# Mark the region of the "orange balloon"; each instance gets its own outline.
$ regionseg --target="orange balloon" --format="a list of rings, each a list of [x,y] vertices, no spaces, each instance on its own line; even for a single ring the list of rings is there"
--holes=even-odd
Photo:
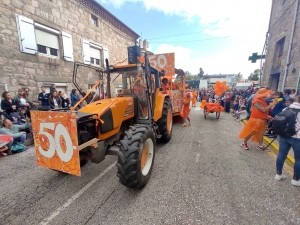
[[[220,85],[222,83],[220,81],[216,81],[216,85]]]
[[[228,83],[226,81],[222,81],[222,85],[226,86],[225,85]]]

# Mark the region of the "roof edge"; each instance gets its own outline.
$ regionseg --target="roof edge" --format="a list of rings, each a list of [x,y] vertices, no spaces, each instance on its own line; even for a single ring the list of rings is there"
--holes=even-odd
[[[102,18],[109,23],[121,31],[125,33],[131,37],[135,39],[138,39],[140,36],[125,24],[121,21],[115,16],[106,9],[96,0],[75,0],[78,2],[82,5],[86,7]]]

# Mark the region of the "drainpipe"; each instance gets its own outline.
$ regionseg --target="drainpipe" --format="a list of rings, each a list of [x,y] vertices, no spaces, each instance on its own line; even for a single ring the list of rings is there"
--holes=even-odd
[[[286,63],[283,79],[281,91],[284,92],[285,85],[287,74],[288,68],[290,63],[290,59],[291,51],[293,40],[295,28],[296,20],[297,16],[298,6],[299,0],[296,0],[296,3],[294,15],[293,24],[291,33],[289,46],[288,53],[286,60]]]

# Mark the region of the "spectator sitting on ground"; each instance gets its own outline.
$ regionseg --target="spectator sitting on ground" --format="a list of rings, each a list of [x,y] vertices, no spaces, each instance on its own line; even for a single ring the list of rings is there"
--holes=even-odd
[[[13,122],[11,123],[21,125],[25,123],[26,123],[25,109],[24,108],[20,108],[20,110],[18,111],[16,110],[10,114],[9,119]]]
[[[3,128],[0,128],[0,134],[9,135],[13,137],[13,142],[18,142],[24,144],[26,139],[26,132],[24,131],[19,132],[21,131],[19,130],[24,130],[29,128],[31,127],[30,120],[27,116],[26,119],[26,123],[22,125],[13,125],[11,121],[9,119],[5,118],[2,123]],[[10,149],[11,149],[12,142],[9,143],[11,144],[7,147]]]
[[[51,109],[57,109],[62,107],[62,100],[60,96],[58,96],[58,94],[56,90],[52,91],[48,100],[49,104]]]
[[[43,85],[41,88],[42,92],[40,93],[39,94],[38,99],[41,103],[42,107],[49,109],[50,109],[49,102],[48,103],[49,95],[51,94],[47,93],[46,94],[46,89]]]
[[[291,90],[290,89],[286,89],[285,91],[284,89],[284,96],[285,100],[287,100],[291,98],[290,93],[291,95]]]
[[[236,112],[236,121],[239,121],[246,120],[247,116],[248,118],[248,112],[247,114],[246,108],[243,104],[240,108],[240,110]]]
[[[14,110],[17,110],[20,106],[18,101],[14,99],[12,99],[11,94],[9,92],[5,91],[4,91],[2,95],[1,105],[1,109],[5,111],[8,117],[13,111],[14,113]]]

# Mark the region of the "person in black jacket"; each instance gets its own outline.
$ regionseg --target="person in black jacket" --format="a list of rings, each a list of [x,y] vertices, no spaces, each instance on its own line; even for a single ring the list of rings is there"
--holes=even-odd
[[[62,108],[62,101],[60,95],[59,97],[57,91],[52,91],[48,100],[49,104],[51,109],[55,109]]]
[[[3,111],[4,109],[8,116],[11,114],[11,113],[20,108],[20,105],[18,101],[14,99],[12,99],[12,97],[10,93],[6,91],[4,91],[2,95],[1,108]]]
[[[48,103],[49,95],[51,94],[47,93],[46,94],[46,89],[43,85],[41,88],[42,92],[40,93],[39,94],[38,99],[41,103],[42,107],[49,109],[50,109],[49,102]]]

